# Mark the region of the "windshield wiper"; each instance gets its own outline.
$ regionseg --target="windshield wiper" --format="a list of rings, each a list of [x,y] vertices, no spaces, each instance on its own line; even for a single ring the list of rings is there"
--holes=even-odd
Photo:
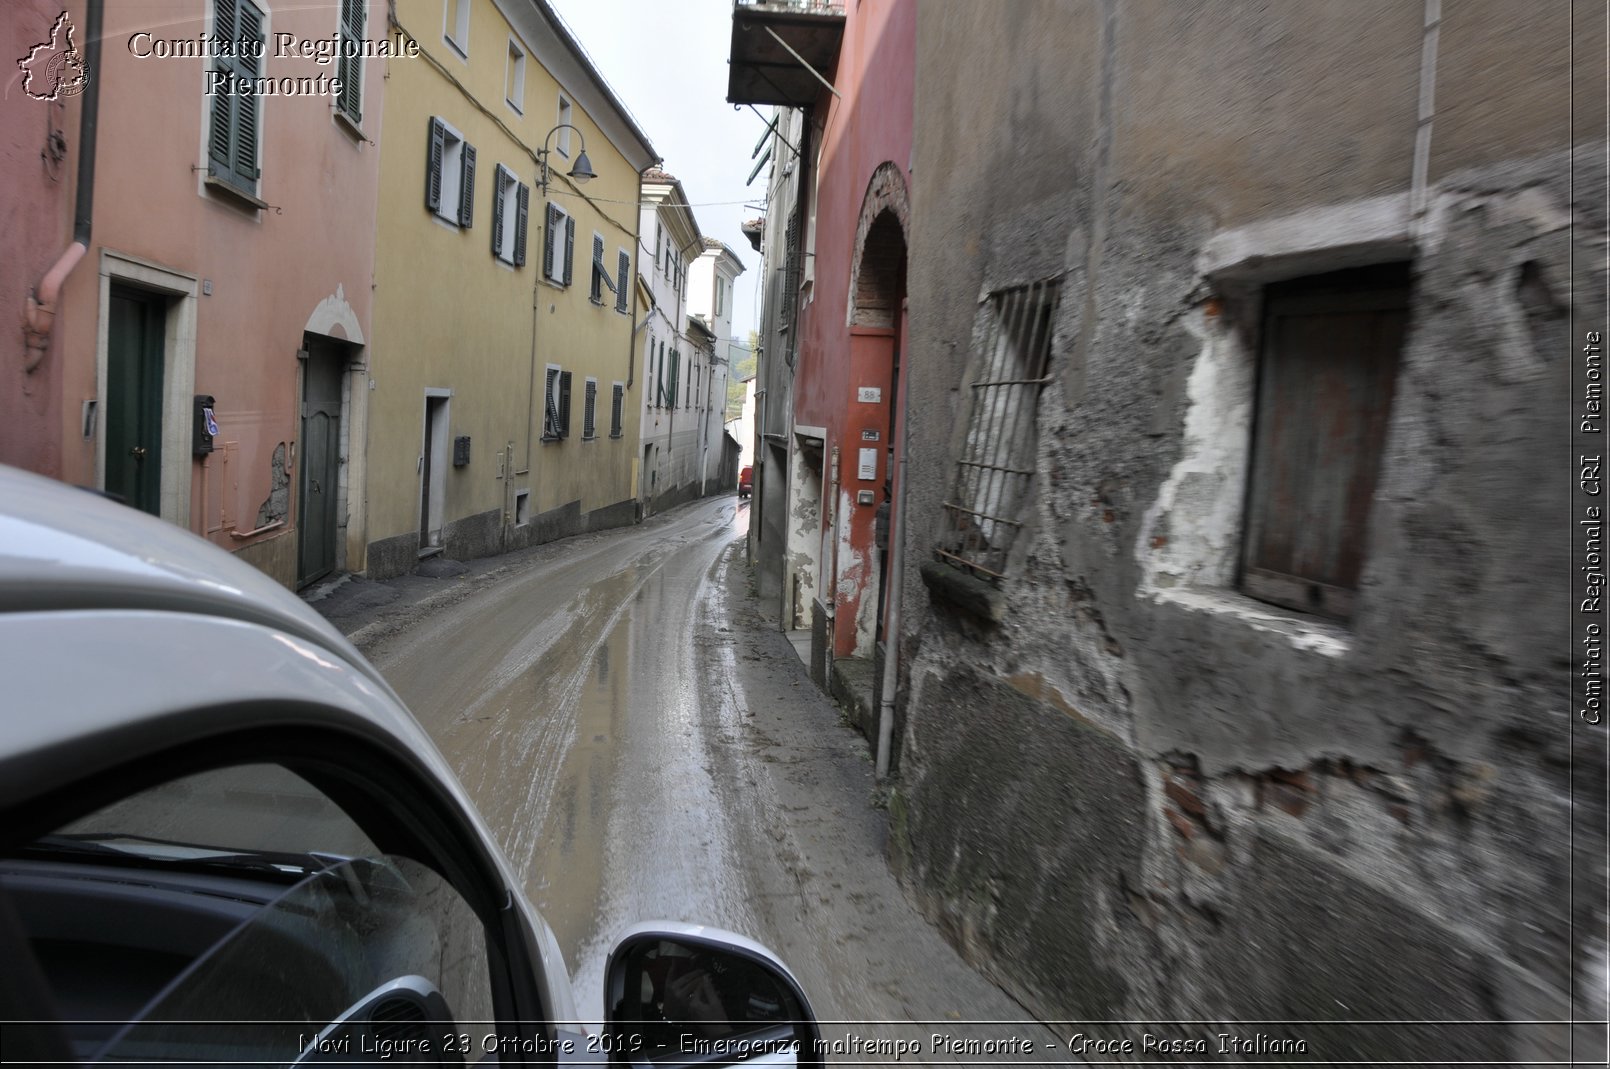
[[[244,851],[233,848],[221,848],[121,833],[117,834],[54,834],[44,836],[22,849],[21,854],[52,856],[75,854],[162,867],[207,867],[238,871],[242,869],[288,875],[305,876],[344,862],[346,858],[331,854],[272,851]]]

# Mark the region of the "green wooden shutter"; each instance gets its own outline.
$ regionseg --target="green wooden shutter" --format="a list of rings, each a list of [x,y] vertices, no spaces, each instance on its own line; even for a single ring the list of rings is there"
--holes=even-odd
[[[572,285],[575,236],[575,221],[573,217],[567,217],[565,221],[565,236],[563,284],[567,286]]]
[[[668,394],[669,406],[675,408],[677,404],[680,364],[680,352],[672,349],[671,356],[671,362],[670,381]]]
[[[529,188],[523,183],[518,183],[516,199],[517,213],[514,253],[514,262],[516,266],[522,266],[526,263],[529,205]]]
[[[362,83],[362,58],[357,55],[345,55],[349,51],[356,51],[364,39],[366,24],[366,5],[364,0],[342,0],[342,7],[339,34],[342,54],[338,61],[338,75],[342,82],[342,90],[337,102],[338,109],[355,123],[361,123]]]
[[[209,174],[255,196],[259,174],[259,101],[254,93],[217,92],[212,97],[208,140]],[[243,42],[265,43],[262,12],[246,0],[214,0],[214,31],[217,38],[238,45]],[[255,79],[260,73],[260,61],[254,56],[218,56],[214,69],[238,79]]]
[[[503,229],[506,221],[503,206],[506,169],[501,163],[495,166],[493,194],[491,232],[491,248],[493,256],[502,259]]]
[[[236,176],[248,191],[254,192],[259,174],[258,162],[259,150],[259,99],[254,92],[238,96],[236,101],[234,158],[233,165]],[[249,2],[242,2],[239,7],[239,37],[242,42],[251,41],[266,45],[262,13]],[[245,56],[236,59],[241,77],[254,79],[261,74],[261,60],[254,56]]]
[[[468,228],[472,226],[476,151],[474,147],[465,141],[461,149],[461,168],[460,201],[458,215],[458,222],[461,227]]]
[[[443,161],[445,149],[445,129],[440,119],[433,117],[429,121],[429,131],[427,147],[427,155],[425,201],[427,209],[432,212],[440,212],[441,206]]]

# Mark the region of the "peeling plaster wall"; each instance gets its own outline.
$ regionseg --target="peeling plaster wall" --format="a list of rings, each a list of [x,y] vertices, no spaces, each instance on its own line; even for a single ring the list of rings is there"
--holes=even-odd
[[[907,887],[965,954],[1045,1019],[1354,1019],[1474,1021],[1603,1017],[1603,868],[1568,864],[1572,834],[1582,857],[1604,856],[1604,798],[1571,795],[1569,772],[1603,783],[1604,736],[1579,733],[1573,751],[1560,695],[1567,666],[1564,439],[1571,294],[1604,293],[1604,204],[1571,197],[1571,120],[1557,63],[1516,78],[1482,73],[1495,54],[1569,36],[1566,11],[1532,20],[1493,2],[1444,8],[1438,107],[1488,116],[1485,136],[1461,118],[1455,146],[1438,149],[1424,218],[1407,211],[1422,52],[1420,7],[1370,0],[1343,8],[1302,0],[1280,6],[1014,3],[1010,15],[961,7],[919,21],[911,278],[911,366],[906,559],[931,560],[962,434],[980,300],[993,290],[1057,274],[1064,280],[1048,386],[1040,393],[1034,489],[1008,568],[1003,619],[992,625],[929,592],[913,566],[902,586],[901,779],[891,802],[894,862]],[[1353,618],[1344,625],[1268,605],[1237,590],[1263,285],[1282,278],[1401,258],[1412,261],[1412,305]],[[1285,1032],[1336,1058],[1563,1059],[1565,1031],[1469,1027]],[[1577,154],[1578,188],[1604,188],[1603,101],[1595,98],[1597,149]],[[1603,50],[1604,19],[1574,24],[1579,48]]]

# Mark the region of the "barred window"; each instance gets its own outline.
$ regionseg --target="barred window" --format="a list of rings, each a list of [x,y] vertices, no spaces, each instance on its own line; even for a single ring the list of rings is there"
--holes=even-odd
[[[992,294],[983,309],[979,379],[970,384],[971,409],[951,495],[944,505],[947,517],[946,534],[935,552],[942,559],[993,582],[1006,578],[1006,558],[1018,530],[1035,462],[1037,401],[1047,377],[1053,329],[1060,297],[1060,280],[1046,280]]]

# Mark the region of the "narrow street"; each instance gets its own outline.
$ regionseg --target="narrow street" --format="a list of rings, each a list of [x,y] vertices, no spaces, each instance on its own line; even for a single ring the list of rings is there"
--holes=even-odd
[[[447,754],[555,931],[573,974],[583,1017],[600,1013],[603,963],[620,929],[638,920],[669,919],[716,925],[755,937],[781,955],[801,980],[829,1039],[851,1033],[859,1040],[1023,1036],[1048,1044],[1052,1033],[1037,1027],[958,1027],[961,1021],[1019,1021],[1025,1011],[966,965],[904,899],[884,864],[885,814],[878,809],[866,746],[811,683],[784,635],[764,626],[749,597],[743,551],[749,504],[725,497],[681,508],[636,527],[577,538],[522,555],[486,578],[435,580],[444,584],[472,582],[473,590],[450,604],[356,636]],[[867,1022],[932,1022],[920,1027],[867,1026]],[[952,1060],[924,1049],[923,1059]]]

